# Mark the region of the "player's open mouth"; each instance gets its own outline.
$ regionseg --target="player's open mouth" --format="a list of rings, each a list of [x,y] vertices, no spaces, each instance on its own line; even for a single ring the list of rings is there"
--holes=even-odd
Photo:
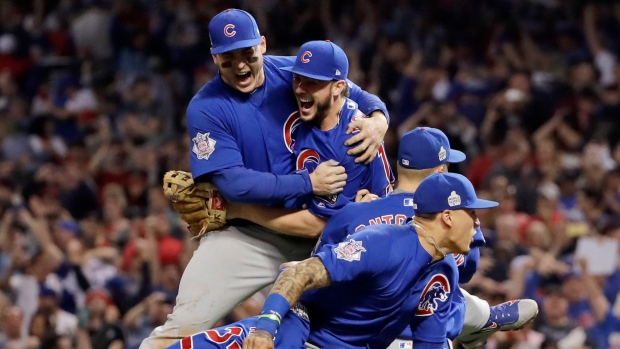
[[[251,72],[246,72],[244,73],[239,73],[235,75],[236,78],[238,83],[246,83],[250,80],[251,76]]]
[[[301,110],[307,112],[311,109],[314,104],[314,100],[311,98],[298,98],[299,103]]]

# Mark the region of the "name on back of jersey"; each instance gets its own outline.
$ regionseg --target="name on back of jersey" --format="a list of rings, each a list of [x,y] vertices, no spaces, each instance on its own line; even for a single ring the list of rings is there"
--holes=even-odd
[[[403,214],[388,214],[369,219],[368,224],[371,225],[387,224],[390,225],[394,224],[397,225],[404,225],[407,220],[407,215]],[[365,227],[367,225],[361,224],[354,229],[357,231]]]

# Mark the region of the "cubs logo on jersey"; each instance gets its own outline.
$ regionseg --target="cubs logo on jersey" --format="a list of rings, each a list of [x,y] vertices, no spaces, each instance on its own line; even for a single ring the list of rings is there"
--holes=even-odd
[[[314,171],[320,162],[320,155],[315,150],[309,149],[305,149],[301,151],[297,158],[296,165],[296,170],[300,170],[305,169],[310,173]]]
[[[416,316],[429,316],[435,313],[441,302],[445,302],[448,300],[448,296],[451,290],[449,282],[446,276],[442,274],[435,274],[430,279],[423,290],[416,312]]]
[[[309,149],[305,149],[301,151],[297,158],[296,165],[296,170],[300,170],[304,169],[311,173],[313,172],[321,161],[320,156],[315,150]],[[333,194],[335,195],[321,196],[315,195],[315,197],[328,204],[333,205],[336,203],[338,196],[337,194]]]
[[[298,111],[294,111],[296,112],[291,113],[285,122],[283,129],[283,138],[286,146],[289,152],[293,153],[294,145],[295,142],[294,137],[294,133],[300,124],[301,121],[300,116]]]

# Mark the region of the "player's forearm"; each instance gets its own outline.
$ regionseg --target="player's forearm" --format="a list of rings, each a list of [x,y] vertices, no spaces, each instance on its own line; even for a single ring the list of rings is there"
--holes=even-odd
[[[309,176],[307,172],[303,172],[287,175],[279,175],[251,170],[243,167],[238,166],[219,170],[212,174],[210,178],[213,183],[227,200],[232,202],[262,204],[276,204],[294,198],[306,195],[312,192],[312,184]]]
[[[318,238],[326,224],[324,220],[314,215],[307,210],[288,209],[246,204],[231,204],[234,208],[237,218],[245,219],[283,234],[313,238]]]
[[[322,261],[317,257],[311,257],[292,266],[281,272],[272,288],[271,292],[266,300],[258,320],[256,327],[256,331],[266,331],[273,337],[280,325],[281,321],[288,312],[291,306],[296,303],[302,294],[307,290],[324,287],[330,285],[330,277]]]
[[[320,258],[316,257],[311,257],[283,271],[278,278],[271,290],[271,294],[277,293],[283,296],[291,305],[295,303],[303,293],[308,290],[325,287],[329,285],[331,281],[329,274]]]

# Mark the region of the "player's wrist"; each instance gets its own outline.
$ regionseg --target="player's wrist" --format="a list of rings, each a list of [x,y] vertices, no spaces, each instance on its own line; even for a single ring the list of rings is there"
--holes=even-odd
[[[388,114],[384,111],[380,109],[377,109],[370,113],[369,117],[376,120],[376,119],[380,119],[381,121],[386,123],[386,125],[389,125],[389,118]]]
[[[277,293],[273,293],[268,296],[265,302],[261,313],[258,317],[256,328],[256,330],[266,331],[274,338],[281,323],[283,317],[287,314],[290,309],[290,304],[286,298]]]

